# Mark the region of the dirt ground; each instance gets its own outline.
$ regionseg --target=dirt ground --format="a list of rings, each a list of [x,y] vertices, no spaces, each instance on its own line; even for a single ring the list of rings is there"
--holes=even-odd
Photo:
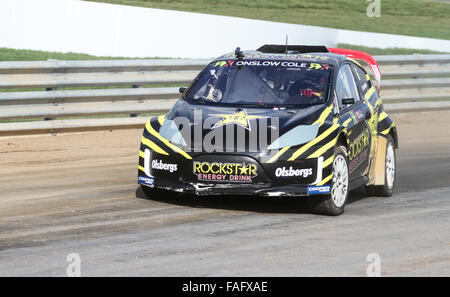
[[[18,136],[0,137],[0,276],[29,275],[65,275],[67,253],[76,252],[82,254],[84,275],[226,276],[235,275],[272,275],[280,276],[319,275],[364,275],[366,254],[373,252],[380,253],[383,263],[383,275],[449,275],[449,198],[448,177],[450,173],[450,111],[394,114],[399,133],[399,180],[394,198],[385,200],[360,194],[353,195],[344,215],[337,218],[326,218],[309,214],[306,210],[298,210],[298,200],[221,198],[198,200],[182,200],[146,199],[136,184],[138,153],[142,129],[70,133],[51,135]]]

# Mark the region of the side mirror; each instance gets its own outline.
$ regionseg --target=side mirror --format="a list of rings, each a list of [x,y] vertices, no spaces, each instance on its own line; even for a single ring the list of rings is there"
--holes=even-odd
[[[184,87],[180,87],[179,89],[179,93],[183,94],[186,90],[188,88]]]
[[[354,104],[355,103],[355,99],[353,98],[344,98],[342,99],[342,103],[343,105],[347,105]]]

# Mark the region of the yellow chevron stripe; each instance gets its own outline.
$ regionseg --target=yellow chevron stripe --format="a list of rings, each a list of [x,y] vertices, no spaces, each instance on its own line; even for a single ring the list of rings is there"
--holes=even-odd
[[[364,68],[358,61],[352,58],[347,57],[347,60],[349,60],[356,64],[362,68]]]
[[[343,124],[343,127],[347,127],[348,125],[352,120],[352,118],[347,119]]]
[[[382,100],[380,97],[375,104],[375,108],[376,107],[382,104]]]
[[[332,110],[333,106],[334,105],[331,105],[325,109],[319,117],[312,125],[314,125],[318,123],[320,123],[319,127],[323,124],[325,120],[328,116]],[[290,146],[286,147],[285,147],[281,150],[275,155],[266,162],[268,163],[272,163],[276,161],[282,154],[290,148]],[[290,161],[295,159],[297,157],[293,158],[293,157],[300,149],[294,153],[289,160]],[[301,154],[300,152],[299,156]]]
[[[331,174],[328,176],[319,183],[317,184],[318,186],[323,185],[332,179],[333,175],[334,174]]]
[[[388,134],[390,129],[396,125],[393,123],[389,126],[390,127],[379,133],[384,135]]]
[[[143,136],[142,135],[141,141],[143,144],[149,147],[156,152],[160,154],[166,155],[170,155],[169,154],[157,145],[152,141],[148,139]],[[144,157],[143,152],[140,151],[139,155],[142,157]],[[141,154],[142,152],[142,156]]]
[[[158,121],[161,126],[162,126],[165,120],[165,115],[162,115],[158,117]]]
[[[292,155],[288,160],[289,161],[295,160],[296,158],[308,149],[313,145],[323,139],[336,129],[339,125],[335,125],[337,121],[337,119],[336,118],[333,122],[334,124],[318,137],[313,140],[300,148],[295,152]],[[325,120],[331,112],[333,107],[333,105],[331,105],[325,109],[319,117],[313,124],[313,125],[319,123],[320,123],[319,127],[323,124]]]
[[[145,155],[143,151],[139,151],[139,156],[143,158],[145,158]]]
[[[139,165],[138,168],[140,170],[144,172],[145,174],[145,170],[144,167],[143,167]]]
[[[378,122],[380,122],[385,119],[388,115],[386,112],[382,112],[379,117]]]
[[[167,139],[163,138],[160,134],[151,127],[150,122],[148,120],[145,126],[149,133],[156,137],[157,138],[167,146],[171,148],[174,151],[182,155],[187,159],[192,159],[192,157],[188,154],[176,146],[170,143]]]
[[[332,147],[334,147],[335,144],[337,140],[337,137],[336,137],[327,144],[316,151],[309,156],[307,157],[310,158],[316,158],[322,155]]]
[[[267,163],[272,163],[276,161],[282,154],[290,148],[290,146],[286,147],[285,147],[280,150],[280,151],[267,161]]]
[[[328,116],[332,110],[333,106],[332,103],[330,106],[325,109],[319,117],[312,125],[319,123],[320,123],[319,127],[323,124],[325,120]]]
[[[365,76],[367,81],[370,81],[370,77],[367,73]]]
[[[334,155],[332,155],[332,156],[328,158],[328,159],[324,161],[323,166],[323,168],[325,168],[329,165],[334,161]]]
[[[323,140],[324,139],[339,127],[339,126],[340,125],[336,124],[337,120],[336,118],[333,122],[334,124],[320,135],[321,136],[317,137],[316,138],[300,148],[295,152],[292,155],[288,160],[289,161],[295,160],[295,159],[310,148],[315,144]]]
[[[372,96],[375,91],[375,87],[372,86],[367,92],[364,97],[365,97],[366,100],[369,100],[371,96]]]

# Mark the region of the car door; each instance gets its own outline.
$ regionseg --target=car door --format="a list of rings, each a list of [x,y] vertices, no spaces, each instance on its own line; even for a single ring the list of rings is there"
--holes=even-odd
[[[377,129],[380,111],[380,103],[379,96],[375,88],[372,84],[370,77],[362,67],[355,64],[351,62],[351,66],[362,99],[369,108],[372,114],[371,118],[368,123],[372,137],[374,140],[371,145],[370,154],[370,161],[375,157],[375,153],[377,149],[377,141],[375,141],[377,137]]]
[[[345,63],[340,68],[337,77],[335,91],[335,99],[338,106],[339,122],[347,129],[348,145],[349,171],[351,181],[363,176],[367,171],[369,165],[370,149],[373,141],[368,122],[372,117],[371,109],[369,107],[361,96],[354,77],[350,63]],[[354,102],[348,102],[352,97]]]

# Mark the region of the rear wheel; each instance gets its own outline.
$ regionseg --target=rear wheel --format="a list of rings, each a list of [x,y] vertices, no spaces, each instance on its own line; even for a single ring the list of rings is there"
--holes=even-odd
[[[387,135],[387,142],[385,162],[385,180],[384,185],[380,186],[366,186],[366,190],[370,195],[384,197],[388,197],[392,196],[395,187],[396,177],[396,156],[393,139],[390,135]]]
[[[343,213],[349,194],[349,184],[348,161],[347,152],[345,146],[340,146],[335,149],[332,174],[331,194],[324,196],[315,197],[315,196],[308,197],[308,204],[311,211],[318,214],[331,215],[335,216]]]

